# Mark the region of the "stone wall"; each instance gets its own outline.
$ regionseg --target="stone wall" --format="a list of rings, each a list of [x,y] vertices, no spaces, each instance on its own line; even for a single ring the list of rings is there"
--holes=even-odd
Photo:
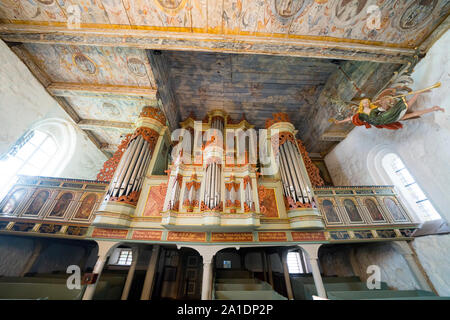
[[[405,164],[443,219],[450,221],[450,183],[450,172],[449,168],[450,150],[450,96],[447,91],[450,86],[450,57],[448,53],[450,49],[450,32],[446,32],[434,45],[423,60],[416,66],[413,76],[415,81],[413,89],[425,88],[439,81],[443,84],[441,88],[435,89],[431,92],[423,94],[413,108],[417,110],[423,109],[438,105],[445,109],[445,113],[440,112],[426,115],[419,119],[411,120],[403,122],[404,128],[397,131],[382,129],[358,127],[353,130],[344,141],[339,144],[326,156],[325,161],[335,185],[371,185],[380,183],[370,158],[371,151],[381,146],[385,146],[397,153]],[[437,235],[417,238],[413,244],[419,259],[431,281],[440,295],[450,295],[450,263],[448,263],[450,248],[450,235]],[[386,267],[385,273],[389,271],[397,274],[396,287],[401,288],[412,288],[413,284],[404,276],[399,258],[394,258],[395,254],[389,244],[377,249],[369,249],[364,253],[360,253],[368,263],[372,262]]]
[[[75,143],[73,155],[64,168],[58,171],[57,176],[68,178],[94,179],[106,159],[105,155],[89,140],[83,131],[76,126],[70,118],[47,92],[44,88],[28,69],[4,42],[0,40],[0,109],[2,128],[0,135],[0,154],[7,152],[12,145],[32,126],[46,119],[59,119],[67,121],[67,125],[72,126],[75,133]]]

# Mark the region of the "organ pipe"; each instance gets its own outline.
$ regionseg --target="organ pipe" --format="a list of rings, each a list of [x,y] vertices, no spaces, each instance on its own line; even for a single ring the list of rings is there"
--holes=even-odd
[[[148,142],[144,140],[143,145],[135,166],[134,167],[132,171],[132,173],[128,182],[128,185],[126,189],[125,193],[128,194],[130,193],[133,187],[133,186],[136,182],[136,178],[138,173],[141,168],[142,162],[145,156],[148,149]]]
[[[300,155],[298,149],[293,143],[289,143],[289,147],[291,150],[291,154],[293,155],[294,163],[297,169],[298,176],[304,200],[305,203],[309,203],[310,201],[308,192],[309,190],[305,179],[307,179],[302,171],[300,164],[304,162],[303,161],[300,157]]]
[[[125,194],[126,188],[131,177],[132,172],[136,164],[138,158],[141,152],[143,143],[144,140],[143,140],[142,136],[138,136],[140,137],[137,137],[138,142],[137,143],[136,152],[134,152],[130,165],[127,169],[126,174],[120,187],[119,193],[118,195],[119,197]]]
[[[220,204],[221,200],[221,166],[216,162],[212,162],[206,166],[205,182],[204,203],[211,209],[215,208]],[[221,117],[213,117],[211,120],[211,128],[216,130],[223,134],[224,126],[224,119]],[[219,139],[216,139],[216,143],[220,141]]]
[[[295,152],[293,149],[293,144],[289,141],[283,145],[292,165],[293,173],[295,177],[294,180],[296,183],[296,191],[297,197],[300,197],[300,202],[305,203],[307,202],[306,195],[303,183],[304,183],[303,178],[300,172],[299,168],[299,164],[296,157],[295,156]]]
[[[131,195],[130,193],[139,191],[142,185],[147,168],[151,158],[151,151],[149,142],[144,139],[141,135],[139,135],[130,142],[120,161],[107,194],[107,199],[114,197],[114,198]]]
[[[287,141],[279,147],[280,166],[280,170],[283,188],[285,196],[290,197],[296,202],[299,202],[303,204],[310,202],[307,184],[305,180],[305,177],[301,167],[302,160],[297,147],[291,141]]]

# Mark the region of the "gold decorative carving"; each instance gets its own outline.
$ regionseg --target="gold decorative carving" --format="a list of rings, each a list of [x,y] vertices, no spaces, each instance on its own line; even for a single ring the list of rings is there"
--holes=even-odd
[[[306,203],[296,202],[290,197],[284,197],[285,200],[286,210],[302,208],[312,208],[312,206],[310,203]]]

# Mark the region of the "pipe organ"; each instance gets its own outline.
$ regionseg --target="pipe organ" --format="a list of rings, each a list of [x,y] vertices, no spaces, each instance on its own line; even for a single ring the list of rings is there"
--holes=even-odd
[[[206,158],[205,181],[205,190],[203,200],[205,206],[211,209],[215,209],[221,204],[222,170],[222,162],[224,127],[224,118],[221,116],[215,116],[211,118],[210,132],[210,140],[205,143],[204,156]]]
[[[295,138],[296,131],[285,114],[274,114],[274,118],[266,122],[267,135],[260,136],[268,145],[272,144],[271,153],[263,156],[278,165],[278,170],[271,176],[260,176],[258,170],[256,146],[260,143],[252,125],[244,118],[234,123],[223,110],[213,110],[201,121],[197,121],[191,116],[180,124],[184,134],[176,147],[167,171],[168,175],[164,193],[164,201],[160,201],[161,225],[169,229],[178,225],[200,226],[198,228],[211,228],[224,225],[231,227],[238,226],[252,229],[260,225],[261,210],[260,195],[271,194],[264,191],[266,183],[272,184],[275,198],[271,200],[270,207],[277,210],[279,216],[284,215],[289,221],[291,228],[323,228],[323,223],[320,214],[315,204],[310,177],[303,159],[305,151]],[[140,200],[140,193],[146,186],[145,182],[160,153],[169,148],[161,148],[162,132],[166,132],[165,119],[158,116],[158,112],[148,107],[143,110],[136,127],[136,131],[130,137],[110,184],[105,200],[96,215],[96,223],[126,225],[129,221],[126,216],[134,215],[136,206],[141,212],[146,205],[145,201],[151,201],[149,192],[147,198]],[[183,143],[186,134],[190,134],[190,143]],[[117,219],[110,217],[117,213]]]
[[[223,110],[215,110],[210,112],[202,122],[201,133],[196,132],[191,141],[195,140],[197,145],[200,136],[202,156],[199,163],[195,162],[190,164],[175,160],[170,167],[170,175],[167,195],[163,210],[170,216],[175,216],[179,213],[186,212],[214,214],[212,213],[258,215],[257,186],[257,171],[256,164],[249,163],[249,156],[245,157],[244,164],[238,161],[240,147],[233,137],[232,142],[231,154],[225,155],[225,151],[226,131],[232,129],[243,131],[254,128],[244,119],[234,124]],[[181,123],[181,127],[192,134],[194,127],[194,120],[191,115],[187,120]],[[176,206],[177,201],[181,201],[182,206]],[[179,187],[175,181],[182,181]],[[244,149],[248,148],[248,144],[244,144]],[[248,150],[243,151],[248,155]],[[193,160],[197,159],[194,155]],[[197,122],[197,131],[199,127]]]
[[[152,170],[151,165],[153,158],[157,157],[162,145],[163,138],[166,131],[166,118],[160,109],[154,107],[146,106],[142,110],[136,123],[136,130],[125,139],[120,148],[112,158],[106,162],[101,172],[103,173],[115,170],[103,202],[97,212],[94,223],[101,224],[119,225],[123,224],[122,217],[133,214],[140,197],[148,171]]]
[[[296,144],[291,141],[287,141],[279,147],[279,161],[280,173],[285,197],[291,199],[296,203],[307,204],[311,204],[310,193],[310,189],[307,184],[306,179],[302,171],[301,165],[303,162]]]
[[[110,185],[105,200],[112,200],[119,199],[122,197],[130,197],[131,193],[136,193],[140,191],[142,186],[144,176],[152,155],[152,149],[149,141],[146,141],[142,135],[135,135],[134,139],[131,140],[119,163]]]

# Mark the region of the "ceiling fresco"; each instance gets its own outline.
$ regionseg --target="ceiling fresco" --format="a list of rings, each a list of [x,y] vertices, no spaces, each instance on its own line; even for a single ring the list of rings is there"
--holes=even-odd
[[[95,99],[88,97],[74,97],[67,97],[66,99],[75,109],[82,119],[86,119],[105,120],[109,120],[133,123],[136,121],[143,107],[149,104],[144,100],[120,99],[110,99],[106,98],[100,99]]]
[[[65,23],[74,11],[79,12],[81,23],[87,26],[98,25],[118,28],[145,27],[151,30],[229,35],[276,36],[280,35],[291,36],[325,37],[361,41],[372,41],[412,48],[418,45],[436,26],[441,18],[447,14],[450,6],[447,0],[386,0],[382,1],[368,0],[265,0],[252,1],[238,0],[226,0],[222,1],[206,0],[3,0],[0,5],[1,17],[8,22],[17,23],[30,22],[48,24]],[[381,17],[379,29],[368,28],[367,20],[377,15],[370,6],[377,5]]]
[[[120,142],[121,136],[129,131],[143,105],[160,105],[172,130],[192,112],[200,119],[211,109],[224,108],[235,121],[244,116],[259,129],[274,112],[288,112],[310,152],[324,154],[345,137],[351,127],[333,127],[327,120],[333,112],[329,96],[350,100],[356,95],[353,79],[364,92],[374,93],[387,82],[400,67],[423,56],[437,37],[449,27],[450,0],[150,0],[0,0],[0,38],[7,43],[61,106],[100,149],[110,153]],[[344,76],[338,66],[346,70],[350,78]]]
[[[143,106],[156,104],[155,98],[150,95],[140,96],[155,90],[155,82],[145,50],[133,48],[81,46],[70,45],[26,43],[22,45],[22,50],[29,56],[31,61],[48,77],[51,92],[71,108],[81,120],[101,120],[131,124],[135,122]],[[130,131],[124,128],[108,128],[91,126],[87,129],[91,133],[106,152],[112,152],[121,141],[120,136]]]
[[[108,152],[114,153],[116,151],[117,147],[120,143],[125,137],[126,134],[131,133],[133,132],[129,130],[110,128],[97,128],[94,132],[97,137],[102,141],[108,141],[108,146],[107,146],[103,149]]]
[[[34,58],[51,79],[54,82],[84,83],[91,84],[122,85],[154,88],[154,81],[151,69],[145,54],[146,51],[132,48],[79,46],[61,45],[29,44],[24,44],[25,48]]]

